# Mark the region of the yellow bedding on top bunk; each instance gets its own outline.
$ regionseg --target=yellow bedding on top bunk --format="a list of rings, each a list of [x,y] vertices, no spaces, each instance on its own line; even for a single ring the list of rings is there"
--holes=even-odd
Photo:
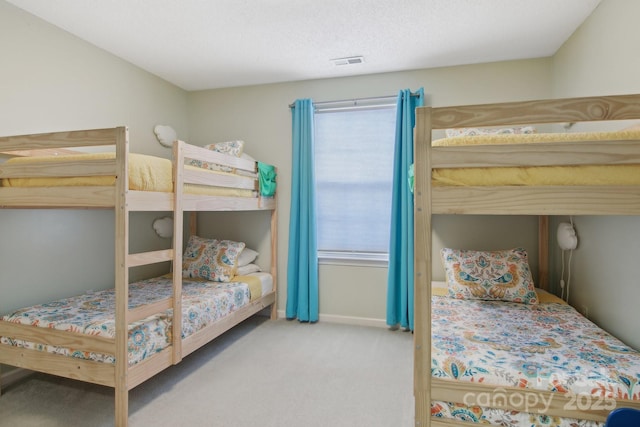
[[[515,167],[469,168],[433,169],[432,174],[433,186],[490,186],[513,185],[522,186],[541,185],[545,186],[564,185],[640,185],[640,165],[591,165],[569,166]],[[551,133],[478,135],[472,136],[460,136],[435,140],[432,145],[436,147],[474,145],[526,144],[557,142],[610,141],[640,140],[640,130],[624,130],[611,132]]]
[[[172,163],[169,159],[135,153],[130,153],[128,157],[129,189],[141,191],[168,192],[173,192]],[[79,176],[77,177],[11,178],[2,179],[2,187],[50,187],[73,186],[113,186],[115,182],[115,176]],[[75,162],[102,160],[112,160],[116,157],[114,152],[104,152],[100,153],[90,153],[56,156],[20,157],[12,158],[6,161],[6,165],[22,165],[64,161]],[[244,197],[254,197],[254,190],[219,187],[211,187],[199,185],[185,185],[185,192],[194,194]],[[222,171],[210,171],[211,173],[233,175]]]

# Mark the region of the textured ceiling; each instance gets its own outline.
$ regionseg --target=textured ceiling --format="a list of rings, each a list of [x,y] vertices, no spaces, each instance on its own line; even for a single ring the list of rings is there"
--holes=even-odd
[[[195,90],[365,74],[552,56],[599,4],[600,0],[51,0],[7,0],[8,2],[53,24],[186,90]],[[330,59],[363,55],[365,63],[345,66],[335,66]]]

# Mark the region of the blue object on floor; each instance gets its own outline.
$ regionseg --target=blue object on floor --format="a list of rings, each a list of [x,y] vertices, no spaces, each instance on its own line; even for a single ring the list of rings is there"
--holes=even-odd
[[[608,416],[604,427],[640,427],[640,410],[636,409],[628,408],[619,408],[612,411]]]

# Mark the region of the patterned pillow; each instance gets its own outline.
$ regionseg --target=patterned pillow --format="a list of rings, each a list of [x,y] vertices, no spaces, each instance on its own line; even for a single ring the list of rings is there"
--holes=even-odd
[[[508,134],[531,134],[536,133],[536,129],[531,126],[527,126],[523,127],[503,128],[463,128],[445,129],[446,137],[469,136],[485,135]]]
[[[460,250],[445,248],[441,250],[441,257],[445,270],[449,296],[454,298],[465,299],[500,300],[528,304],[537,304],[538,301],[528,263],[528,255],[525,249],[519,248],[497,251],[484,251]]]
[[[236,275],[237,267],[237,260],[240,253],[245,248],[245,243],[226,240],[207,239],[196,236],[191,236],[189,240],[183,256],[183,277],[188,278],[201,278],[213,281],[224,282],[228,282]]]
[[[241,157],[243,153],[244,141],[238,140],[234,141],[221,142],[207,145],[204,148],[221,153],[236,157]],[[234,172],[234,168],[204,161],[192,159],[190,159],[187,164],[198,167],[227,172]]]

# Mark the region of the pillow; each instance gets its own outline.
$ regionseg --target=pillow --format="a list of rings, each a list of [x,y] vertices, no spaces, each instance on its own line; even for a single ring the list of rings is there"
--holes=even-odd
[[[243,153],[244,141],[240,140],[233,141],[229,141],[221,142],[205,145],[204,148],[218,152],[236,157],[241,157],[242,153]]]
[[[214,144],[205,145],[204,148],[224,154],[236,157],[241,157],[243,152],[244,142],[245,141],[238,140],[234,141],[230,141],[214,143]],[[187,164],[198,167],[227,172],[234,172],[234,168],[204,161],[194,159],[190,159]]]
[[[444,266],[449,296],[454,298],[465,299],[497,300],[529,304],[537,304],[538,300],[528,263],[528,255],[525,249],[518,248],[507,250],[489,251],[460,250],[445,248],[441,250],[441,258]]]
[[[243,266],[239,266],[236,274],[240,276],[262,271],[260,267],[256,264],[251,263]]]
[[[531,126],[526,126],[524,127],[502,128],[464,128],[446,129],[445,133],[447,137],[468,136],[484,135],[507,134],[531,134],[536,133],[536,129]]]
[[[245,248],[245,243],[226,240],[207,239],[196,236],[191,236],[189,240],[183,256],[183,277],[188,278],[201,278],[213,281],[226,282],[230,281],[236,274],[237,266],[237,260],[240,253]]]
[[[251,263],[256,259],[259,254],[258,252],[252,249],[245,247],[240,254],[238,260],[238,267],[247,265]]]

